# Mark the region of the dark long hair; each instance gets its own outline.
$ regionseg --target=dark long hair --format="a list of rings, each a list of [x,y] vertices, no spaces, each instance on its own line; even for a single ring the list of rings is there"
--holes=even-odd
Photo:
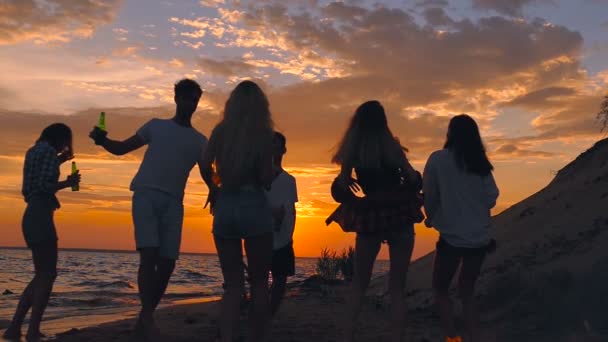
[[[401,146],[399,142],[392,133],[388,126],[387,118],[383,106],[377,101],[368,101],[359,106],[355,112],[351,120],[348,128],[338,146],[337,151],[333,157],[332,162],[342,166],[345,165],[349,167],[380,168],[387,166],[392,167],[402,167],[405,160],[405,152],[408,150]]]
[[[486,176],[491,173],[494,168],[487,157],[485,148],[482,141],[478,127],[473,118],[465,114],[461,114],[452,118],[449,124],[447,138],[444,147],[454,153],[458,165],[464,170],[482,176]]]
[[[255,83],[251,81],[243,81],[237,85],[226,102],[222,120],[215,128],[212,134],[217,136],[219,148],[216,157],[217,172],[224,184],[237,182],[249,173],[261,155],[272,148],[272,141],[274,134],[274,125],[272,120],[269,102],[261,88]]]
[[[44,141],[53,147],[57,152],[61,152],[67,148],[73,151],[72,140],[72,132],[70,128],[66,125],[62,123],[55,123],[46,127],[42,132],[40,136],[37,140],[37,142]]]

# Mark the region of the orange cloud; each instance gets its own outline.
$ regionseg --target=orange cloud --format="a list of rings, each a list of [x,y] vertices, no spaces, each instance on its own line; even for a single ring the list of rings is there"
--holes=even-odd
[[[0,7],[0,17],[5,19],[0,21],[0,44],[13,44],[26,41],[32,41],[38,43],[43,43],[56,41],[65,43],[73,38],[80,38],[91,37],[98,26],[111,23],[114,19],[123,0],[110,0],[106,1],[86,0],[72,1],[48,0],[44,2],[30,1],[4,1]]]

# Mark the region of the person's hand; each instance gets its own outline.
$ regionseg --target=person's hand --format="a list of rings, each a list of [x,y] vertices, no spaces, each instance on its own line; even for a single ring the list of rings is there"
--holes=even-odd
[[[66,179],[66,184],[71,187],[78,185],[81,181],[81,175],[78,171],[77,173],[68,175]]]
[[[58,157],[60,164],[61,164],[74,158],[74,156],[73,152],[70,148],[66,148],[65,150],[58,155]]]
[[[107,131],[103,130],[96,126],[93,129],[89,134],[89,137],[93,140],[96,145],[103,145],[103,144],[107,138]]]
[[[205,209],[209,204],[211,216],[212,215],[214,215],[214,211],[215,205],[217,199],[217,195],[218,189],[216,188],[211,188],[210,190],[209,188],[209,193],[206,201],[203,208]]]
[[[341,175],[339,179],[344,187],[347,188],[354,194],[360,193],[362,190],[361,186],[358,184],[357,180],[349,176],[347,176]]]
[[[281,227],[285,214],[285,208],[282,204],[280,207],[272,209],[272,213],[274,221],[275,227],[275,231],[279,231]]]

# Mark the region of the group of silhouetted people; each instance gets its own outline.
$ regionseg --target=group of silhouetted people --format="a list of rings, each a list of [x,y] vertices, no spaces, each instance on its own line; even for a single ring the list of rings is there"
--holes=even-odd
[[[184,190],[191,169],[198,164],[202,178],[209,188],[207,203],[213,216],[212,231],[224,279],[224,288],[219,317],[218,341],[233,341],[236,337],[245,279],[242,246],[244,240],[251,293],[248,336],[251,341],[266,341],[269,335],[271,318],[277,311],[285,292],[287,278],[295,273],[293,238],[298,197],[295,178],[282,168],[282,159],[287,150],[285,135],[275,131],[268,98],[253,81],[243,81],[232,91],[225,105],[222,117],[208,139],[190,125],[203,91],[194,80],[184,79],[175,84],[176,115],[170,119],[151,119],[126,141],[111,140],[106,131],[96,127],[89,133],[92,140],[111,154],[122,155],[148,145],[139,169],[130,186],[133,193],[132,213],[136,246],[140,256],[138,283],[141,308],[135,328],[137,337],[147,338],[159,335],[153,315],[165,292],[179,255],[184,210],[183,205]],[[338,222],[345,231],[357,232],[352,290],[343,319],[344,341],[353,341],[358,316],[376,257],[383,242],[388,243],[390,260],[389,280],[391,341],[402,341],[406,311],[404,293],[407,273],[414,245],[414,223],[423,221],[420,207],[424,204],[427,225],[441,232],[436,251],[432,285],[447,342],[462,341],[455,327],[448,290],[459,267],[459,292],[463,301],[466,341],[480,341],[474,299],[474,286],[485,257],[494,246],[489,233],[490,213],[496,202],[498,191],[492,175],[493,168],[488,159],[475,121],[467,115],[456,116],[450,122],[444,149],[434,152],[428,160],[422,177],[410,164],[406,156],[407,150],[390,131],[384,109],[378,101],[369,101],[358,107],[332,159],[341,169],[331,188],[332,196],[340,205],[328,220]],[[24,238],[32,253],[36,275],[23,292],[14,317],[3,337],[10,339],[20,339],[22,323],[28,311],[32,310],[26,340],[35,341],[41,339],[40,323],[56,277],[57,255],[57,235],[52,214],[61,206],[55,195],[59,190],[80,184],[78,172],[59,181],[59,164],[73,158],[72,135],[69,126],[59,123],[47,127],[25,157],[22,192],[27,204],[22,225]],[[274,280],[269,289],[269,272]]]

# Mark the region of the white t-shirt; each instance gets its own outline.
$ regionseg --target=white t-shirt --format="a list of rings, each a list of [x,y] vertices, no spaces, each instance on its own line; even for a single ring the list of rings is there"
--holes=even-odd
[[[482,176],[468,172],[459,167],[452,153],[446,149],[434,152],[430,157],[425,167],[423,179],[424,202],[425,210],[428,219],[435,228],[439,231],[442,238],[452,245],[458,247],[475,248],[485,246],[490,241],[490,211],[495,205],[499,192],[492,173]]]
[[[144,140],[148,146],[139,169],[131,184],[131,190],[136,191],[140,189],[153,189],[162,191],[174,196],[181,201],[183,199],[186,182],[190,172],[196,163],[201,163],[207,143],[207,138],[192,127],[184,127],[169,119],[152,119],[141,127],[136,134]]]
[[[284,207],[285,212],[280,230],[274,232],[274,238],[273,249],[278,249],[292,242],[292,238],[295,227],[295,204],[298,200],[296,182],[295,178],[285,171],[282,171],[274,180],[271,185],[271,189],[265,193],[270,205],[273,209]]]

